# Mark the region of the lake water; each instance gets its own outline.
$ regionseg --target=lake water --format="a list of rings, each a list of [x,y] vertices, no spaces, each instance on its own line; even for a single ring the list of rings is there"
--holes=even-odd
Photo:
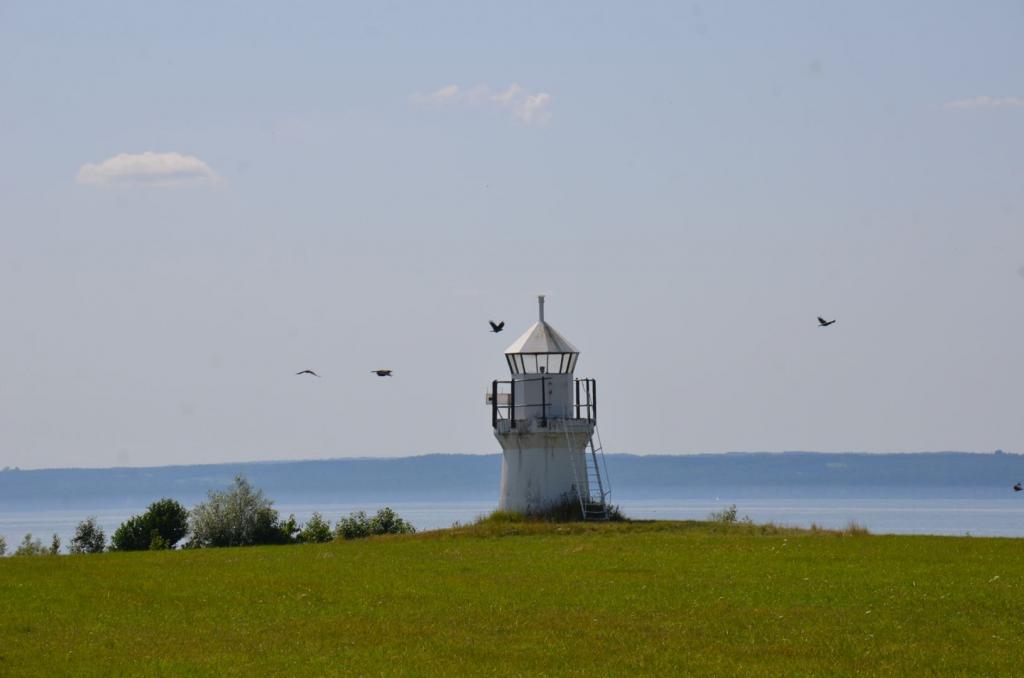
[[[827,496],[815,496],[803,488],[764,488],[679,490],[680,496],[644,496],[643,492],[624,493],[613,498],[627,516],[638,519],[700,519],[735,504],[740,517],[747,516],[755,522],[770,522],[807,528],[812,522],[827,528],[841,528],[854,521],[875,533],[1024,537],[1024,493],[1016,494],[1005,488],[833,488]],[[143,506],[132,508],[0,512],[0,534],[6,537],[9,551],[29,532],[48,543],[50,535],[57,533],[66,546],[78,521],[94,514],[109,536],[123,520],[144,510]],[[390,502],[391,507],[420,531],[448,527],[457,522],[467,522],[496,508],[493,500]],[[302,522],[316,510],[332,521],[359,509],[373,514],[382,504],[370,502],[337,503],[321,502],[315,504],[292,500],[274,504],[282,515],[294,514]]]

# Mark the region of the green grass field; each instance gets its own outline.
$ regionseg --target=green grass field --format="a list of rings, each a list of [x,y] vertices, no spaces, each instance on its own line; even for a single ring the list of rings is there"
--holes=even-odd
[[[950,537],[867,536],[700,523],[537,524],[493,523],[456,530],[319,545],[0,559],[0,675],[75,674],[578,674],[602,675],[694,673],[707,674],[953,674],[1022,675],[1024,663],[1024,540]]]

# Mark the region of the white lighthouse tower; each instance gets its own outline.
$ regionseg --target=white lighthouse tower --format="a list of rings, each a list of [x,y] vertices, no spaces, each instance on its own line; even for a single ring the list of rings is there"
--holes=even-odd
[[[578,502],[584,519],[606,519],[609,491],[597,426],[596,380],[575,378],[574,374],[579,350],[544,320],[544,297],[540,295],[538,320],[504,352],[512,378],[506,381],[495,380],[487,399],[492,409],[492,426],[503,451],[499,509],[523,513],[539,513],[568,502]]]

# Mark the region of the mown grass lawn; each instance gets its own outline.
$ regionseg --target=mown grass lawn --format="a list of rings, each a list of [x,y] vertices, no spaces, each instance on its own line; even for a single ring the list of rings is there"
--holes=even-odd
[[[1022,675],[1024,663],[1024,540],[950,537],[855,536],[692,523],[627,523],[603,525],[511,524],[319,545],[0,559],[0,675],[55,674],[526,674],[624,675],[629,674],[955,674]]]

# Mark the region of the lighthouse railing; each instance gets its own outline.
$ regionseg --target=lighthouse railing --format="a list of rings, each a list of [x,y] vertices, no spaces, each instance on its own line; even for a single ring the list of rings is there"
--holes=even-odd
[[[548,402],[546,383],[552,378],[545,376],[516,380],[494,380],[487,400],[492,412],[492,427],[497,427],[499,421],[508,420],[510,428],[517,428],[517,421],[524,421],[525,417],[517,417],[518,413],[529,412],[531,407],[540,409],[539,417],[541,427],[546,427],[549,419],[552,403]],[[596,380],[589,378],[576,378],[574,386],[574,402],[568,411],[575,414],[575,419],[595,422],[597,411],[597,397]],[[541,381],[541,402],[521,402],[516,383]]]

